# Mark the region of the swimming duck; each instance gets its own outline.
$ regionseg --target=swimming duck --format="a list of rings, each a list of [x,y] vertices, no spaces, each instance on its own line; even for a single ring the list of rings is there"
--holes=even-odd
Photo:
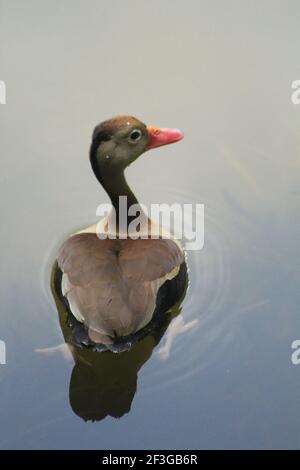
[[[182,132],[176,129],[157,128],[150,126],[131,116],[118,116],[100,123],[94,130],[90,150],[90,161],[94,174],[109,196],[112,204],[112,211],[97,224],[70,236],[63,244],[58,252],[55,276],[56,289],[66,306],[69,316],[69,325],[72,331],[70,342],[80,347],[84,346],[99,351],[109,350],[117,352],[129,349],[136,341],[145,336],[155,321],[180,299],[185,290],[187,279],[187,272],[183,250],[178,241],[168,232],[147,217],[126,181],[124,173],[126,168],[146,151],[164,145],[176,142],[183,138]],[[138,207],[146,222],[147,238],[142,230],[138,238],[130,236],[130,224],[135,220],[129,209],[135,205]],[[127,200],[125,225],[120,225],[120,201],[123,196]],[[109,233],[114,219],[114,233]]]

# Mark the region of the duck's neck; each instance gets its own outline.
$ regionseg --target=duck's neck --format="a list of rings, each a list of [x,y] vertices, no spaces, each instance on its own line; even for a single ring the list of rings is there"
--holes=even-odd
[[[127,205],[128,209],[131,205],[139,203],[138,201],[128,184],[125,177],[124,170],[120,170],[112,175],[107,174],[107,175],[102,174],[102,179],[101,183],[103,187],[109,196],[111,200],[112,204],[115,209],[118,215],[120,208],[120,197],[126,197],[127,201]]]

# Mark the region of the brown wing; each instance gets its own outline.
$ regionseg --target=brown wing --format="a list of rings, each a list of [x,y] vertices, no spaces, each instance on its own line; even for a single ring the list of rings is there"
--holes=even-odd
[[[155,307],[156,295],[160,285],[165,281],[164,277],[183,261],[183,256],[180,250],[172,240],[101,240],[95,234],[84,233],[72,236],[63,243],[58,255],[58,264],[63,272],[64,293],[69,301],[70,307],[75,316],[86,324],[89,328],[91,338],[98,342],[112,342],[115,336],[125,336],[138,330],[150,321]]]
[[[178,246],[173,240],[167,239],[139,239],[135,240],[129,239],[124,242],[123,247],[119,255],[119,264],[124,276],[129,279],[137,282],[157,280],[165,276],[184,261],[184,255]]]
[[[84,286],[89,284],[99,277],[107,282],[115,279],[118,268],[116,255],[119,249],[117,240],[109,240],[111,239],[100,240],[95,234],[87,233],[73,235],[65,241],[59,251],[57,260],[58,264],[62,271],[67,273],[71,283],[77,285]]]

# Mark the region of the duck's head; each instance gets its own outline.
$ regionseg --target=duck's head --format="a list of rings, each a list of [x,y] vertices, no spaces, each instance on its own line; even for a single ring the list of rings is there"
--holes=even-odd
[[[101,181],[101,175],[108,173],[112,173],[122,171],[142,154],[147,150],[179,141],[183,138],[183,133],[177,129],[163,128],[159,128],[145,124],[134,117],[130,116],[118,116],[100,123],[94,130],[90,152],[90,159],[93,170],[98,179]]]

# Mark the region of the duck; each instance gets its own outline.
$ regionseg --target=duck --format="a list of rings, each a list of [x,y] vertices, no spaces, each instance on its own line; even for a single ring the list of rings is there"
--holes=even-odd
[[[67,311],[67,321],[70,332],[69,342],[80,348],[88,348],[98,352],[109,351],[117,353],[127,351],[157,326],[166,313],[185,293],[188,276],[184,250],[173,234],[150,219],[128,184],[125,175],[126,168],[144,153],[156,148],[177,142],[183,139],[183,134],[180,130],[172,128],[161,128],[145,124],[137,118],[127,115],[120,115],[104,121],[95,127],[92,137],[89,154],[90,164],[96,178],[108,195],[111,202],[111,210],[98,223],[70,235],[62,244],[58,251],[54,271],[56,293],[64,304]],[[140,215],[140,231],[136,237],[131,232],[132,225],[136,228],[131,209],[136,206]],[[126,218],[122,214],[121,201],[126,200]]]

